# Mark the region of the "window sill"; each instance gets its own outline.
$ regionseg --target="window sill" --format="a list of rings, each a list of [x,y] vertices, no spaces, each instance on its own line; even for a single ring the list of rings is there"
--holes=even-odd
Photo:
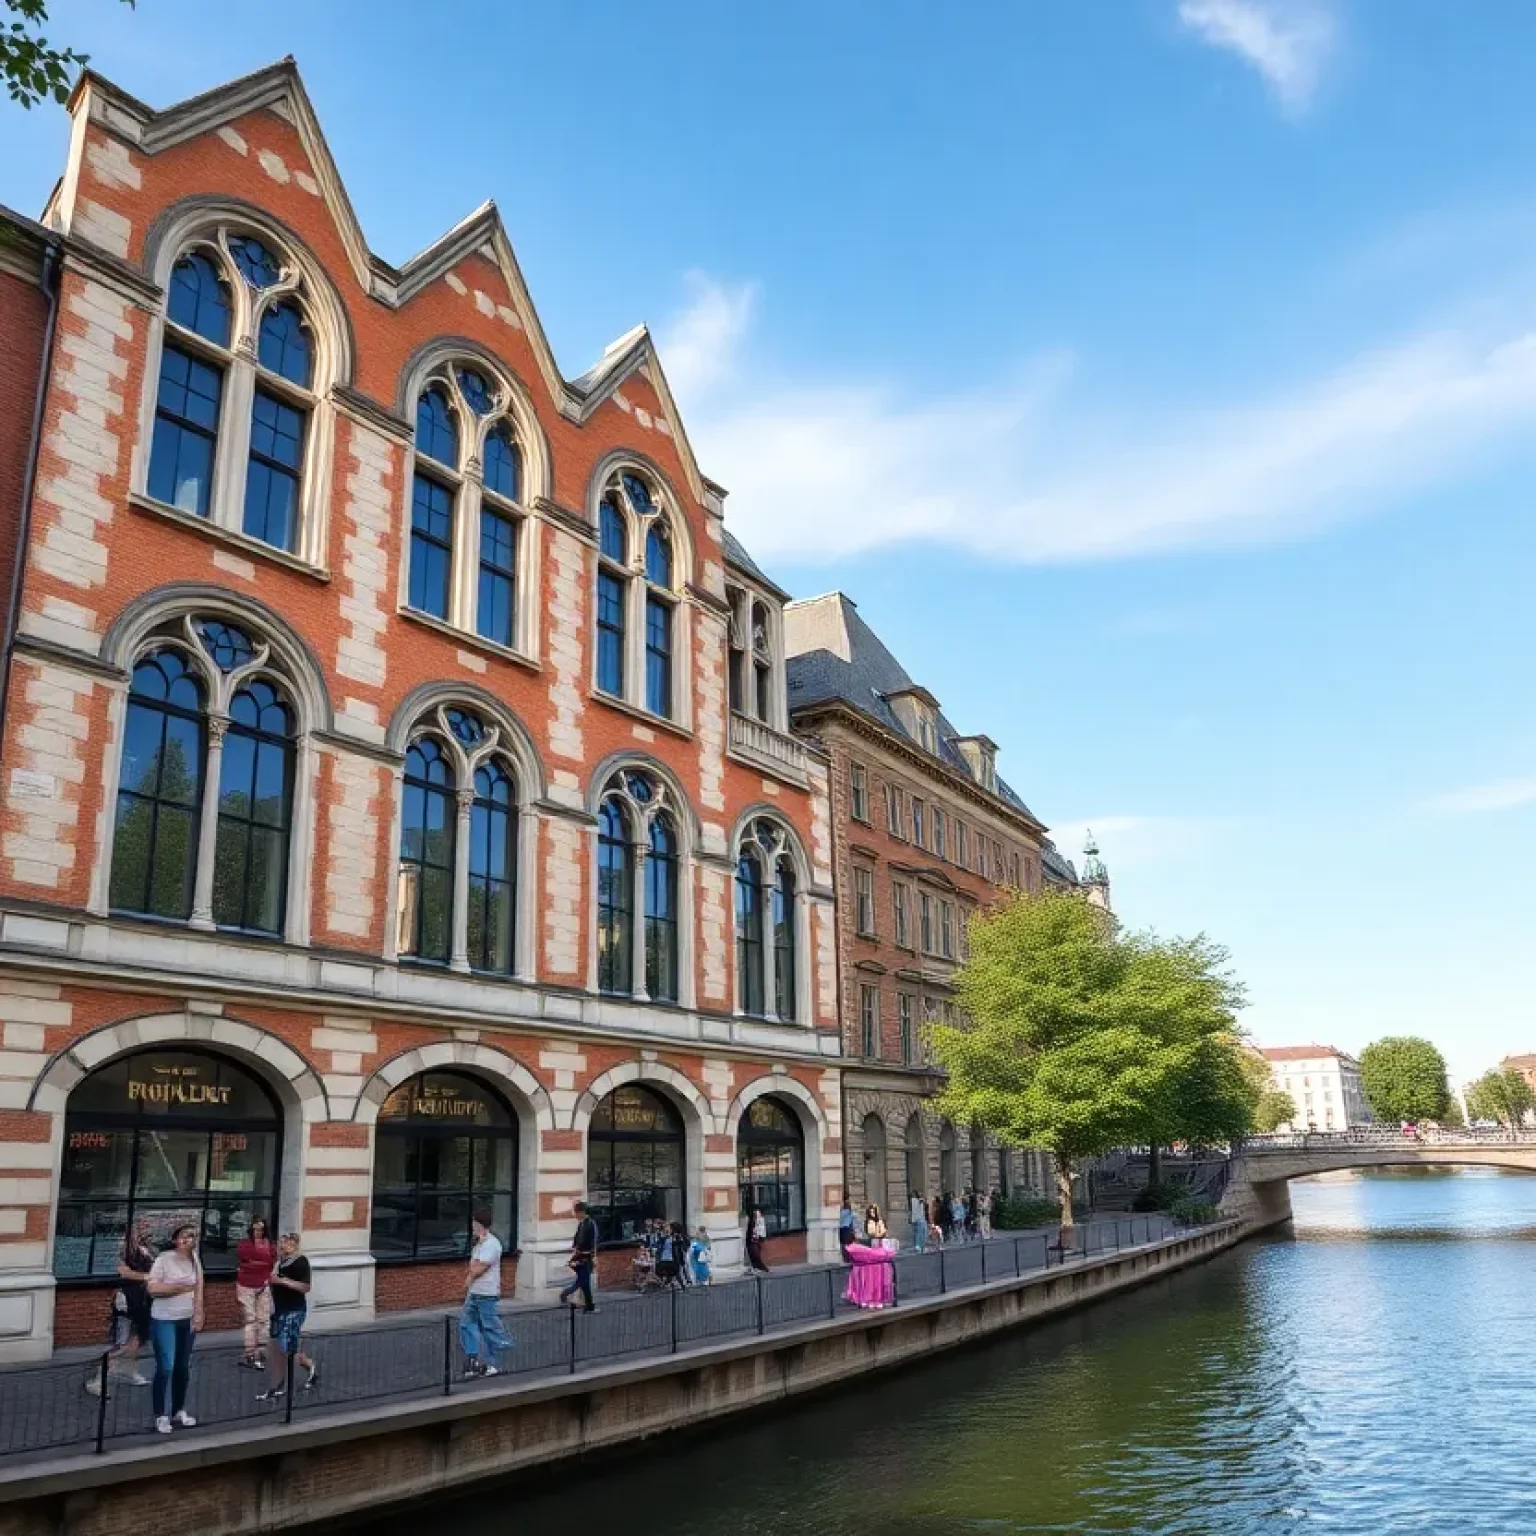
[[[453,640],[460,645],[468,646],[536,673],[543,672],[540,663],[526,654],[459,627],[419,610],[403,605],[398,610],[400,617]]]
[[[327,582],[331,581],[331,572],[294,555],[246,535],[142,494],[134,493],[128,497],[129,506],[139,512],[166,521],[245,555],[271,563],[318,581]]]
[[[688,728],[669,718],[655,714],[648,710],[627,700],[594,687],[587,695],[592,701],[606,706],[631,717],[654,729],[660,730],[684,740],[692,740],[693,732]]]

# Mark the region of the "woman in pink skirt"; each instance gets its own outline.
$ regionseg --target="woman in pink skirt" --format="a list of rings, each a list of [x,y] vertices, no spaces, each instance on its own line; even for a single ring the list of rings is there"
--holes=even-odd
[[[896,1244],[888,1238],[870,1243],[851,1243],[844,1252],[850,1267],[844,1295],[846,1300],[859,1308],[878,1309],[894,1305],[894,1288],[893,1273]]]

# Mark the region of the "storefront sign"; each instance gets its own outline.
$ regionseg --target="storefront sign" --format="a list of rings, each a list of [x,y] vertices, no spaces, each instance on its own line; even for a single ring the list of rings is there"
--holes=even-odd
[[[382,1110],[382,1117],[389,1118],[405,1116],[416,1119],[445,1120],[476,1120],[486,1108],[483,1100],[463,1094],[456,1086],[429,1081],[414,1083],[392,1094]]]
[[[186,1105],[228,1107],[233,1091],[232,1086],[199,1081],[199,1067],[188,1065],[175,1066],[155,1066],[151,1068],[154,1075],[152,1080],[128,1079],[127,1095],[130,1102],[159,1106]]]

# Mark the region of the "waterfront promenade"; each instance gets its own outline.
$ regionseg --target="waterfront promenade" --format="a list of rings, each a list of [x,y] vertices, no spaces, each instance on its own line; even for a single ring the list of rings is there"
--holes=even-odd
[[[204,1343],[195,1354],[188,1406],[199,1426],[167,1438],[153,1434],[149,1389],[112,1381],[107,1399],[89,1395],[85,1383],[102,1378],[104,1359],[99,1353],[0,1372],[0,1482],[26,1461],[76,1452],[89,1455],[139,1442],[147,1446],[181,1443],[234,1427],[257,1436],[276,1425],[315,1422],[353,1412],[362,1404],[505,1391],[510,1384],[567,1376],[609,1364],[673,1355],[707,1342],[789,1334],[800,1327],[855,1312],[842,1296],[846,1271],[842,1266],[806,1266],[668,1292],[602,1293],[598,1313],[588,1316],[566,1307],[507,1307],[504,1314],[516,1346],[502,1357],[500,1376],[487,1380],[466,1379],[454,1312],[311,1335],[307,1347],[319,1365],[318,1386],[310,1392],[299,1381],[278,1403],[255,1400],[270,1384],[264,1375],[239,1368],[243,1348],[235,1335]],[[1063,1252],[1057,1227],[949,1246],[938,1252],[900,1251],[893,1259],[896,1307],[1157,1243],[1179,1230],[1169,1218],[1155,1215],[1082,1223],[1076,1248]],[[154,1363],[146,1350],[140,1362],[148,1375]]]

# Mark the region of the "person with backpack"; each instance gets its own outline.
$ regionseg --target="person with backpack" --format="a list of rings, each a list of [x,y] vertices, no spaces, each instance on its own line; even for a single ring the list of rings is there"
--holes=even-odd
[[[597,1225],[584,1201],[576,1201],[574,1208],[578,1220],[568,1264],[573,1273],[573,1279],[560,1293],[559,1302],[573,1304],[578,1292],[584,1301],[583,1310],[589,1314],[596,1311],[593,1289],[593,1274],[598,1243]]]

